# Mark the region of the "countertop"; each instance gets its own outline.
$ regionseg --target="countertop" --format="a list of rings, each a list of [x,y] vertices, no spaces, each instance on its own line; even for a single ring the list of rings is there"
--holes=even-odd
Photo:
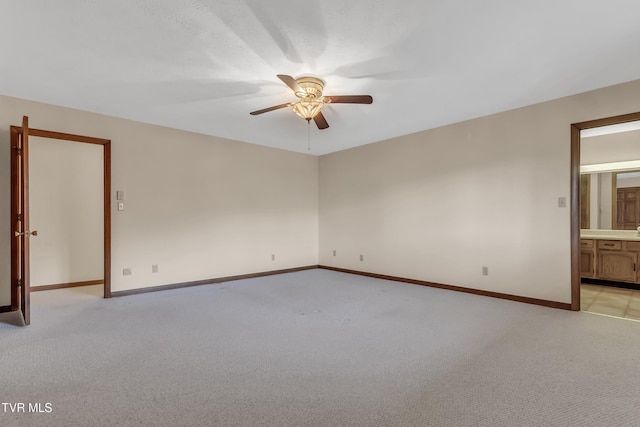
[[[637,231],[633,230],[602,230],[582,229],[580,232],[581,239],[589,239],[612,240],[640,241],[640,235]]]

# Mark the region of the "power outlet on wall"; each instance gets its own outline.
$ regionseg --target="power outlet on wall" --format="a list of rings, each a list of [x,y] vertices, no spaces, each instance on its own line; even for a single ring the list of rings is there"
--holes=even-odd
[[[275,261],[275,254],[272,254],[271,256],[271,260],[274,261]]]
[[[336,255],[336,250],[333,250],[332,253],[335,258]]]
[[[122,272],[123,275],[132,275],[132,269],[130,268],[124,268]]]
[[[482,275],[484,276],[488,276],[488,267],[486,266],[482,266]]]
[[[158,266],[157,264],[153,264],[151,267],[152,274],[153,273],[158,273]]]
[[[360,257],[360,261],[363,262],[364,261],[364,257],[361,253]]]

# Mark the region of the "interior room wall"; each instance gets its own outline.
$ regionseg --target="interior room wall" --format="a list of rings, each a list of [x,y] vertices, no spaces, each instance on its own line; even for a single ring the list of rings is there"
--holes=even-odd
[[[636,130],[611,134],[581,138],[581,165],[587,165],[640,159],[640,130]]]
[[[324,156],[320,160],[320,264],[325,265],[566,303],[571,301],[570,270],[570,124],[579,122],[640,111],[640,81],[627,83],[401,137]],[[559,207],[559,198],[566,198],[568,207]],[[488,267],[488,276],[482,276],[482,266]]]
[[[10,192],[9,125],[20,125],[23,115],[29,116],[30,127],[108,139],[112,140],[112,290],[116,291],[312,265],[317,264],[318,236],[318,157],[145,124],[112,117],[8,97],[0,95],[0,197],[8,202]],[[0,305],[10,305],[10,241],[0,241]],[[0,235],[10,236],[9,203],[0,206]],[[125,191],[125,211],[116,212],[115,193],[118,189]],[[151,273],[152,264],[158,264],[159,273]],[[122,275],[125,268],[132,268],[133,275]]]
[[[570,209],[558,207],[558,198],[570,196],[570,123],[640,111],[640,80],[397,138],[319,158],[22,100],[0,96],[0,165],[0,197],[9,201],[9,124],[20,124],[22,115],[29,115],[32,127],[111,139],[113,143],[113,191],[126,191],[126,211],[113,213],[113,291],[305,265],[321,264],[562,302],[570,303]],[[9,304],[9,240],[0,244],[0,305]],[[0,208],[0,234],[9,235],[9,203]],[[122,276],[124,267],[133,269],[132,276]],[[151,273],[151,264],[159,264],[160,273]],[[488,266],[489,276],[481,276],[481,266]]]
[[[617,188],[639,187],[640,187],[640,176],[636,176],[628,178],[620,178],[620,176],[618,176],[617,183]]]
[[[103,279],[103,148],[99,145],[73,142],[56,139],[32,137],[29,142],[29,168],[30,221],[31,229],[38,229],[38,236],[31,239],[30,251],[31,257],[31,286],[79,282]]]

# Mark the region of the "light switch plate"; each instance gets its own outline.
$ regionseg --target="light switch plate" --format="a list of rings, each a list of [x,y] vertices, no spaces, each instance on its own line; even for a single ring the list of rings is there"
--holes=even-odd
[[[117,206],[117,210],[120,211],[124,211],[124,202],[118,202]]]

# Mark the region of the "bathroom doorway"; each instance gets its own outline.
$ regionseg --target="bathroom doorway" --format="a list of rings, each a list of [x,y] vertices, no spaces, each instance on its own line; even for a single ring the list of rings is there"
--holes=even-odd
[[[622,230],[618,222],[620,203],[617,196],[625,191],[616,187],[632,185],[633,179],[624,179],[625,184],[617,177],[633,178],[633,174],[622,174],[640,168],[640,145],[637,141],[640,137],[640,112],[596,120],[571,125],[571,194],[572,310],[581,310],[599,314],[640,320],[640,275],[637,270],[640,259],[640,238],[635,242],[636,230]]]

